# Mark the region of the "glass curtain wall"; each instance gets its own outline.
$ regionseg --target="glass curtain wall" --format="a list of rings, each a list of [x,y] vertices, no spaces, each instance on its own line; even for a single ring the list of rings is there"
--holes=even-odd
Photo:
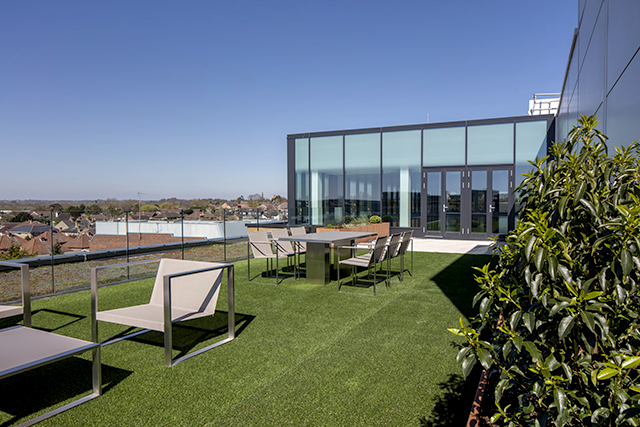
[[[468,134],[467,149],[467,165],[473,165],[504,164],[512,164],[514,160],[514,149],[513,145],[514,123],[506,123],[504,124],[494,124],[469,126],[467,130]]]
[[[465,165],[465,126],[441,128],[434,128],[424,129],[423,134],[424,143],[423,166],[460,166]]]
[[[368,218],[374,215],[380,215],[380,133],[346,135],[344,143],[345,182],[345,223],[350,219],[346,217],[357,218],[363,216]]]
[[[326,225],[339,223],[343,221],[343,136],[334,136],[310,138],[310,181],[311,225]]]
[[[295,163],[294,167],[295,173],[295,202],[293,216],[296,224],[309,224],[309,138],[299,138],[295,140]]]
[[[408,131],[382,132],[382,167],[383,171],[382,212],[382,220],[390,222],[390,227],[420,227],[421,179],[421,130],[411,130]]]
[[[532,122],[526,122],[516,123],[516,142],[515,165],[515,186],[520,185],[524,178],[522,174],[526,173],[532,170],[533,166],[528,161],[534,161],[536,157],[541,158],[547,155],[547,141],[546,137],[547,129],[547,121],[534,121]]]

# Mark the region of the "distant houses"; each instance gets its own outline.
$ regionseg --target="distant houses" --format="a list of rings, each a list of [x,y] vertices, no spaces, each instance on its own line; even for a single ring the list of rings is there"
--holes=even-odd
[[[182,219],[191,222],[197,221],[248,220],[258,218],[262,220],[286,220],[288,216],[288,203],[274,204],[266,202],[256,205],[255,201],[242,203],[227,201],[208,211],[201,209],[190,209],[186,212],[174,209],[151,212],[129,212],[128,219],[125,215],[117,216],[104,213],[90,215],[84,214],[74,218],[69,213],[53,212],[53,228],[46,223],[51,221],[51,211],[35,211],[27,212],[33,220],[20,223],[0,223],[0,253],[6,253],[12,245],[34,255],[49,255],[53,249],[55,253],[105,250],[126,247],[126,237],[121,235],[96,235],[96,223],[114,221],[153,221],[174,222]],[[130,232],[129,246],[143,246],[170,243],[181,241],[181,237],[168,233],[138,233]],[[192,237],[184,237],[185,241],[202,239],[207,237]]]

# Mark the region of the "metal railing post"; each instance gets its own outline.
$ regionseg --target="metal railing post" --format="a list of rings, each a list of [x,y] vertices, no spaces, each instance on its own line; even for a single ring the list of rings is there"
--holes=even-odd
[[[181,210],[181,244],[182,260],[184,260],[184,216],[182,208]]]
[[[125,230],[126,238],[126,262],[129,263],[129,235],[128,220],[129,212],[125,210],[125,216],[126,232]],[[130,280],[130,273],[129,266],[127,266],[127,280]]]
[[[226,249],[226,244],[227,246],[226,239],[226,209],[223,208],[223,254],[224,252],[223,258],[225,263],[227,262]]]
[[[55,272],[54,261],[54,245],[53,228],[54,230],[53,221],[53,210],[51,210],[50,213],[50,223],[51,245],[51,269],[52,279],[51,277],[52,283],[52,293],[55,293],[55,275],[54,270]]]

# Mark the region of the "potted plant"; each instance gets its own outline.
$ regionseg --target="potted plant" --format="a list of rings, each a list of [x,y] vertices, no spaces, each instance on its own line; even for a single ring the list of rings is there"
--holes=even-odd
[[[490,422],[500,425],[518,426],[613,425],[640,425],[640,297],[638,293],[640,281],[640,144],[635,143],[609,156],[604,135],[596,128],[597,118],[582,116],[569,135],[568,142],[553,145],[548,156],[532,163],[534,167],[519,187],[521,206],[517,228],[508,235],[495,271],[487,265],[480,269],[477,277],[481,290],[474,299],[480,310],[467,327],[461,319],[460,328],[449,329],[467,340],[456,357],[466,377],[478,361],[486,369],[495,371],[496,383],[492,401],[494,412]]]
[[[362,216],[357,218],[345,217],[344,219],[350,219],[349,222],[338,224],[329,224],[325,227],[318,227],[315,232],[336,231],[354,231],[373,232],[377,233],[376,237],[389,235],[390,231],[389,224],[388,222],[383,222],[379,216],[374,215],[370,217]],[[365,242],[373,238],[357,239],[355,243]]]

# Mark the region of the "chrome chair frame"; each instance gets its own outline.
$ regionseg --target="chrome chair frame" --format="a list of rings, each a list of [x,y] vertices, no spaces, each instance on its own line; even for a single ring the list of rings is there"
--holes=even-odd
[[[211,267],[186,271],[178,273],[167,274],[163,276],[163,299],[164,365],[169,368],[190,358],[231,341],[235,339],[235,320],[234,271],[234,264],[219,264]],[[171,281],[177,278],[221,269],[227,269],[228,310],[228,338],[227,338],[174,360],[172,356],[172,324],[179,320],[172,320],[172,296]],[[160,259],[147,260],[91,268],[91,299],[92,321],[92,338],[95,343],[99,342],[97,317],[98,309],[97,293],[98,289],[98,272],[105,269],[150,263],[160,261]],[[153,329],[144,329],[103,343],[100,346],[104,346],[148,332]]]
[[[21,311],[23,316],[23,326],[16,326],[0,330],[0,356],[4,352],[8,352],[9,356],[0,358],[0,379],[9,377],[89,351],[92,351],[92,393],[22,423],[18,426],[30,426],[52,417],[102,395],[102,375],[101,368],[100,347],[98,343],[82,340],[31,328],[31,314],[29,272],[29,264],[10,262],[0,262],[0,265],[21,269],[22,291],[23,306]],[[2,317],[7,317],[16,314],[10,314]]]

